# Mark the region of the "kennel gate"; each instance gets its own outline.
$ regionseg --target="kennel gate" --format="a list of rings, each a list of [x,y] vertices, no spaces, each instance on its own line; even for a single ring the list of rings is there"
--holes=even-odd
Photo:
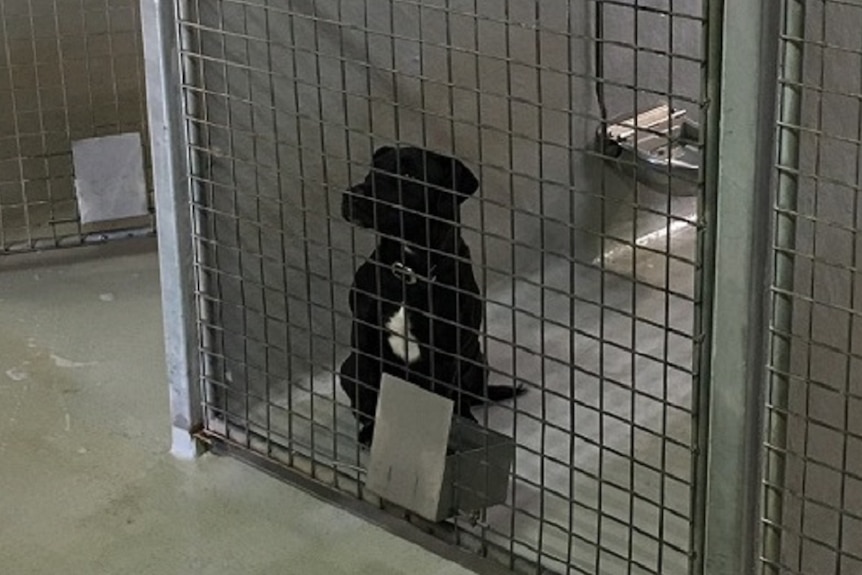
[[[138,133],[144,146],[143,161],[148,172],[145,84],[139,6],[137,0],[82,0],[74,2],[56,2],[52,0],[5,0],[0,7],[0,254],[94,243],[116,238],[153,233],[152,193],[147,193],[150,213],[139,217],[82,224],[75,191],[72,147],[75,141],[125,133]],[[152,190],[147,172],[147,190]]]
[[[732,64],[746,58],[761,61],[761,8],[742,2],[546,1],[483,3],[473,0],[391,0],[386,2],[230,0],[144,1],[145,44],[158,212],[175,450],[191,456],[200,448],[188,432],[277,473],[326,492],[368,514],[374,504],[406,520],[375,519],[433,547],[421,530],[492,560],[471,563],[483,569],[495,563],[523,572],[610,573],[741,573],[748,560],[739,541],[752,534],[755,518],[743,511],[757,485],[744,448],[756,422],[755,346],[711,346],[712,336],[749,339],[758,326],[758,302],[737,295],[758,281],[756,225],[762,169],[752,156],[770,107],[757,75]],[[496,381],[521,382],[531,389],[518,401],[481,410],[482,423],[512,436],[518,447],[507,504],[431,526],[390,507],[362,488],[364,457],[355,440],[356,424],[338,391],[335,370],[349,345],[347,294],[353,270],[373,246],[371,235],[357,231],[338,216],[339,193],[367,171],[372,149],[390,143],[419,145],[456,156],[471,165],[483,183],[477,196],[464,203],[462,232],[471,247],[487,310],[482,340]],[[688,185],[697,196],[680,198],[674,191],[680,175],[666,173],[657,190],[619,168],[608,147],[596,148],[595,128],[662,104],[684,111],[702,127],[695,148],[704,162]],[[709,426],[722,425],[721,442],[709,442]],[[759,147],[758,157],[770,158],[768,146]]]

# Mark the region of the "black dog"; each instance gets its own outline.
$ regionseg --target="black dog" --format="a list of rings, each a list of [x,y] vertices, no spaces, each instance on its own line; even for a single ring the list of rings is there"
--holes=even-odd
[[[478,180],[461,161],[421,149],[384,147],[374,152],[372,169],[363,182],[345,191],[342,200],[342,215],[347,221],[378,232],[378,248],[355,274],[349,301],[353,315],[352,344],[353,352],[340,367],[340,381],[360,421],[359,441],[366,446],[371,442],[381,376],[386,372],[456,401],[456,413],[476,421],[469,408],[484,402],[508,399],[520,394],[521,388],[487,385],[488,367],[478,339],[483,317],[483,306],[472,267],[469,250],[459,231],[460,204],[478,189]]]

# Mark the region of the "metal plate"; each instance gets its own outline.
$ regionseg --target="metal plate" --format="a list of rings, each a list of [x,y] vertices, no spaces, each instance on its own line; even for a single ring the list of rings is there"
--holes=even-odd
[[[439,512],[445,472],[447,447],[455,402],[388,375],[384,375],[376,414],[375,433],[371,451],[366,487],[387,500],[412,511],[429,520],[436,520]]]

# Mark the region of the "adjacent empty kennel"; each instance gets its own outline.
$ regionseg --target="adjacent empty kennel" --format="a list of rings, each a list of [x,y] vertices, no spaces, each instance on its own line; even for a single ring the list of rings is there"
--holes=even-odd
[[[758,81],[760,7],[682,0],[659,2],[539,0],[491,3],[474,0],[371,1],[153,0],[143,3],[154,154],[176,450],[194,450],[188,431],[273,471],[326,487],[344,502],[360,500],[400,516],[399,529],[418,538],[419,529],[518,572],[613,573],[739,573],[754,544],[756,478],[744,438],[759,435],[758,353],[758,300],[742,297],[765,273],[755,217],[769,194],[750,194],[770,166],[771,148],[760,144],[771,104]],[[373,237],[341,220],[340,192],[364,175],[375,147],[391,143],[417,145],[459,157],[481,177],[480,192],[464,204],[462,233],[470,245],[486,307],[483,341],[495,383],[518,382],[531,388],[521,399],[481,410],[480,421],[517,443],[507,503],[431,525],[381,500],[364,487],[367,456],[355,441],[357,425],[339,389],[335,370],[349,349],[350,317],[346,298],[354,269],[373,248]],[[635,136],[661,137],[679,112],[692,123],[685,151],[699,161],[677,172],[661,154],[685,164],[673,142],[653,146],[653,163],[633,158],[606,137],[612,125]],[[666,119],[644,126],[642,112],[660,108]],[[713,336],[736,338],[740,345],[712,346]],[[749,58],[752,68],[731,65]]]
[[[134,212],[135,216],[94,223],[82,220],[76,196],[72,146],[84,139],[133,133],[146,144],[146,105],[139,4],[134,0],[78,0],[70,3],[50,0],[5,0],[0,7],[0,253],[32,250],[89,243],[116,237],[153,231],[152,194],[146,194],[149,205]]]

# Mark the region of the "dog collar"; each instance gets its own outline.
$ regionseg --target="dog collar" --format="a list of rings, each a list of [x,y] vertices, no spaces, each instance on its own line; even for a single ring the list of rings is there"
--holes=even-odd
[[[436,278],[433,272],[437,266],[432,266],[428,276],[423,276],[417,273],[411,268],[400,262],[395,261],[391,266],[391,270],[394,276],[403,280],[406,285],[415,285],[420,279],[429,282],[433,282]]]

